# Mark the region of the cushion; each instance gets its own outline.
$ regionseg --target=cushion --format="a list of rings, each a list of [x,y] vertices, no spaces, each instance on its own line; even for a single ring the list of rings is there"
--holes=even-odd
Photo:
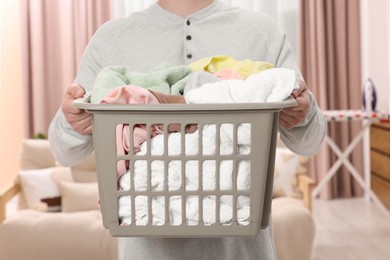
[[[23,196],[19,199],[24,199],[26,203],[28,208],[33,209],[41,210],[45,210],[44,204],[43,206],[40,200],[50,198],[59,197],[60,193],[58,187],[58,182],[63,181],[73,181],[71,173],[70,168],[62,167],[53,167],[49,168],[41,169],[25,170],[21,170],[18,176]]]
[[[296,180],[296,175],[299,173],[304,173],[306,168],[302,165],[307,159],[296,154],[290,151],[288,148],[279,147],[276,149],[275,162],[274,180],[273,189],[273,197],[286,196],[299,196],[294,185]]]
[[[65,182],[60,182],[59,185],[61,197],[62,205],[62,212],[74,212],[79,211],[98,210],[99,208],[97,201],[98,199],[98,187],[97,183],[87,183]]]
[[[24,139],[22,145],[20,156],[20,169],[22,170],[33,169],[37,169],[48,168],[56,166],[54,157],[51,152],[48,140],[36,139]]]
[[[75,169],[73,166],[72,169],[72,173],[74,181],[80,183],[86,183],[97,182],[97,175],[96,170],[91,170]]]
[[[315,225],[314,220],[308,209],[303,204],[301,200],[289,197],[280,197],[272,200],[272,222],[275,245],[278,257],[279,260],[310,260],[311,258],[315,234]]]
[[[93,151],[87,158],[77,165],[71,167],[73,176],[75,182],[97,182],[96,165],[95,155]]]
[[[117,260],[117,239],[112,237],[102,224],[101,213],[98,211],[92,211],[76,212],[71,214],[59,212],[60,213],[53,213],[39,212],[35,210],[23,210],[16,213],[6,220],[0,226],[0,255],[0,259],[5,260],[24,260],[28,259],[51,260],[87,259],[100,260]]]

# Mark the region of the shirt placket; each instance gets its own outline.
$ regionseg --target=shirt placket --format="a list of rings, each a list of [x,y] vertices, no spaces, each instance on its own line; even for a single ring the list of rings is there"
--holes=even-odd
[[[192,62],[193,57],[192,40],[193,37],[191,33],[191,25],[192,27],[191,21],[188,17],[184,22],[184,33],[183,38],[184,36],[184,47],[185,45],[184,57],[185,61],[187,64]]]

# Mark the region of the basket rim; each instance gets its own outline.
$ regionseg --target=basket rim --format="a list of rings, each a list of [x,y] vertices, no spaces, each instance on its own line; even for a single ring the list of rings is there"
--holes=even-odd
[[[157,111],[161,112],[168,111],[204,111],[217,110],[226,111],[249,110],[280,110],[289,107],[293,107],[297,105],[297,101],[291,96],[283,101],[277,102],[249,103],[226,103],[204,104],[90,104],[90,96],[92,95],[88,94],[83,97],[75,100],[73,104],[76,108],[83,109],[89,111]]]

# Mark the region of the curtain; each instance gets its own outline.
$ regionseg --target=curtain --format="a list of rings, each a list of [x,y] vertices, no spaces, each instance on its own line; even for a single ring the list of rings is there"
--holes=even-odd
[[[300,0],[299,41],[298,61],[307,84],[317,99],[320,108],[324,110],[361,109],[361,72],[359,18],[359,1],[353,0]],[[321,191],[320,198],[326,198],[358,196],[362,194],[362,190],[343,166],[336,174],[328,186]],[[337,145],[343,149],[347,146],[352,137],[356,135],[360,127],[360,123],[344,122],[346,123],[328,123],[328,132]],[[309,172],[318,182],[335,161],[335,156],[324,143],[319,154],[310,160]],[[357,170],[362,173],[362,146],[360,145],[352,154],[350,159]]]
[[[133,12],[137,12],[142,10],[146,8],[152,4],[156,2],[156,0],[112,0],[113,9],[114,17],[120,17],[127,16]]]
[[[26,121],[25,137],[31,137],[38,133],[46,133],[51,120],[61,104],[64,93],[74,79],[79,61],[85,47],[97,28],[111,17],[111,5],[110,0],[103,0],[99,1],[91,0],[22,0],[22,4],[23,72],[24,98]]]

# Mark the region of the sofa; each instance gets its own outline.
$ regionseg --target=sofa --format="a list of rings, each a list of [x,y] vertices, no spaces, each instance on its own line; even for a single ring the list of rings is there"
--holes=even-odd
[[[112,260],[117,259],[117,238],[112,237],[102,224],[102,220],[96,199],[98,191],[97,190],[95,161],[93,154],[80,164],[70,168],[63,167],[56,162],[52,154],[47,140],[27,139],[21,144],[20,163],[20,170],[16,181],[0,191],[0,260],[7,260],[70,260],[89,260]],[[315,183],[304,174],[304,168],[299,157],[294,167],[296,171],[290,188],[284,189],[286,181],[275,181],[275,192],[272,204],[272,219],[276,249],[280,260],[310,260],[315,232],[314,222],[310,210],[311,206],[310,193]],[[17,196],[18,210],[6,218],[6,208],[8,201]],[[282,164],[278,157],[291,160],[292,155],[281,154],[277,153],[277,166]],[[280,176],[285,173],[278,172],[276,167],[275,176]]]

